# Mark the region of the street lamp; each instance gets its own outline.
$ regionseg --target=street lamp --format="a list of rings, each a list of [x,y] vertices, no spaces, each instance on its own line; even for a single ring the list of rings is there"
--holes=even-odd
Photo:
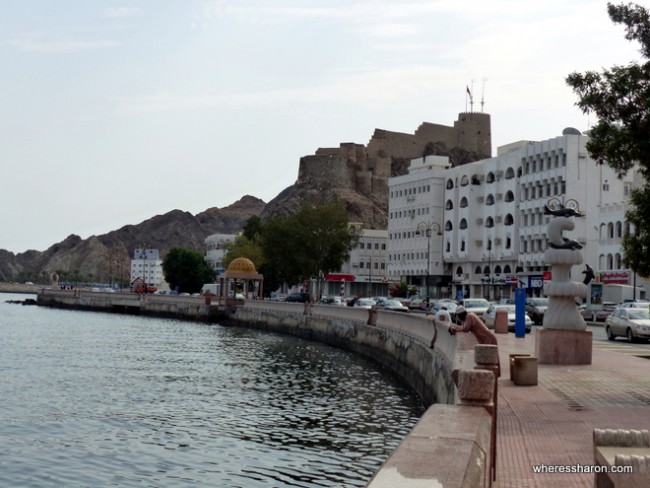
[[[421,222],[417,225],[415,234],[419,236],[425,235],[427,238],[427,255],[426,278],[426,296],[427,303],[429,299],[430,271],[430,261],[431,238],[435,229],[436,235],[441,236],[442,234],[442,229],[440,225],[436,222],[430,221],[432,222]]]

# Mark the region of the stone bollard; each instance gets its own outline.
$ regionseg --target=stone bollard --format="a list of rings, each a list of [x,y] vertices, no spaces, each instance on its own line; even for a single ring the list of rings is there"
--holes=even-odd
[[[492,371],[484,370],[458,370],[458,382],[457,386],[460,405],[466,405],[483,406],[492,405],[493,401],[496,378]]]
[[[377,320],[377,308],[373,306],[368,310],[368,316],[367,325],[371,325],[376,326]]]
[[[483,344],[478,344],[474,347],[476,367],[482,369],[496,369],[499,364],[499,351],[497,345]]]
[[[508,311],[501,309],[497,309],[495,315],[495,333],[500,334],[508,334]]]

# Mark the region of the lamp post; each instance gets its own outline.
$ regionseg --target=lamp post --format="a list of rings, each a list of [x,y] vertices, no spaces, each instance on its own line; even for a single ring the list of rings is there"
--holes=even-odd
[[[436,235],[441,236],[442,234],[442,229],[440,225],[436,222],[431,221],[429,222],[421,222],[417,225],[415,234],[419,236],[425,235],[427,238],[427,254],[426,277],[426,299],[428,303],[429,298],[430,274],[430,266],[431,260],[430,256],[431,244],[431,238],[435,229]]]

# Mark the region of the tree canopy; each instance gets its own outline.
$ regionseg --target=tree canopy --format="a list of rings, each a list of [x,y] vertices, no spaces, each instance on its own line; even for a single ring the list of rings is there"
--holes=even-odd
[[[647,203],[650,199],[650,186],[647,181],[650,174],[650,13],[643,7],[632,3],[616,5],[607,3],[609,17],[614,23],[625,25],[625,39],[639,42],[644,62],[612,67],[601,72],[572,73],[566,78],[566,82],[578,96],[577,106],[585,112],[594,112],[598,118],[597,124],[591,129],[586,148],[592,158],[613,168],[619,176],[625,175],[636,163],[645,179],[632,191],[630,202],[633,206],[626,214],[628,221],[634,225],[634,231],[625,235],[622,244],[628,266],[644,276],[650,276],[650,222]]]
[[[349,257],[349,252],[358,242],[358,231],[349,225],[347,214],[343,206],[336,203],[328,203],[312,206],[305,206],[295,214],[274,216],[262,221],[258,218],[250,218],[245,227],[244,232],[229,248],[225,261],[228,262],[240,256],[244,256],[252,260],[260,273],[264,274],[265,288],[270,291],[276,289],[283,283],[295,285],[312,278],[321,279],[325,274],[339,270],[344,261]]]
[[[165,279],[169,284],[172,290],[176,290],[180,292],[194,293],[199,292],[204,284],[214,282],[214,271],[205,261],[203,256],[200,252],[182,248],[171,248],[163,262],[163,271]]]

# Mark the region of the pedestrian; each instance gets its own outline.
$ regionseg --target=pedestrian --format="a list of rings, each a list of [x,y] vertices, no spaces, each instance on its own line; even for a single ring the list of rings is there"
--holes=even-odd
[[[471,332],[476,338],[479,344],[488,344],[497,345],[497,337],[493,332],[489,330],[482,320],[473,312],[469,312],[461,305],[456,308],[456,316],[460,321],[461,325],[454,325],[450,326],[449,331],[452,335],[458,332]]]
[[[438,321],[446,322],[450,324],[451,322],[451,316],[446,305],[442,304],[440,308],[435,314],[434,318]]]

